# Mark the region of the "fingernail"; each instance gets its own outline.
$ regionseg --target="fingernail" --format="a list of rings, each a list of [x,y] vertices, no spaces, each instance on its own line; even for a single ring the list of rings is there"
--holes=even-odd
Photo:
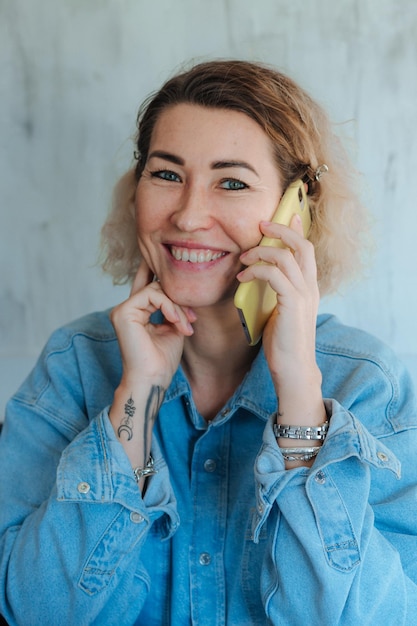
[[[194,322],[197,318],[197,316],[193,309],[189,307],[186,308],[188,317],[192,319]]]

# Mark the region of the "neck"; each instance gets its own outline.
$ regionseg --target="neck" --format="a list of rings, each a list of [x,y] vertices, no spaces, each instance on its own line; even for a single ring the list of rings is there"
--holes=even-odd
[[[183,368],[190,383],[194,399],[198,409],[203,416],[209,419],[214,416],[230,397],[244,378],[259,350],[259,346],[252,347],[247,344],[236,310],[232,303],[223,303],[215,308],[205,309],[196,309],[197,319],[194,325],[194,334],[185,340],[182,362]]]

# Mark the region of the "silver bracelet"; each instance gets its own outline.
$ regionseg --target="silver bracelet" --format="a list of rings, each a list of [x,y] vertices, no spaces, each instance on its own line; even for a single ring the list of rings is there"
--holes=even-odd
[[[321,448],[321,446],[315,446],[313,447],[289,448],[280,448],[282,455],[286,461],[306,461],[310,460],[316,456]]]
[[[325,438],[329,427],[329,423],[327,420],[326,422],[316,427],[312,426],[299,426],[275,424],[273,427],[275,438],[286,438],[304,440],[316,440],[323,441]]]
[[[133,469],[133,473],[137,482],[139,482],[141,478],[149,476],[156,474],[158,470],[157,471],[154,467],[154,460],[153,458],[151,454],[148,461],[146,464],[143,468],[138,467]]]

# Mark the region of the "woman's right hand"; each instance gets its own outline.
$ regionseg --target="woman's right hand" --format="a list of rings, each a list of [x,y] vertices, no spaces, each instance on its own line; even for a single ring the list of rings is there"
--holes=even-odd
[[[122,378],[114,394],[113,402],[109,412],[109,417],[118,438],[124,448],[133,468],[144,467],[149,460],[153,427],[166,391],[178,366],[183,352],[184,338],[193,334],[191,323],[197,318],[191,309],[183,308],[171,301],[162,290],[160,284],[153,280],[153,275],[145,261],[142,260],[132,286],[130,297],[112,310],[110,317],[116,332],[120,347],[123,369]],[[164,321],[160,324],[150,323],[150,315],[159,310],[163,313]],[[139,488],[143,487],[145,479],[139,480]]]
[[[168,298],[157,281],[153,281],[153,275],[146,262],[142,259],[132,286],[130,297],[112,310],[110,317],[116,332],[120,347],[123,367],[122,385],[126,386],[137,385],[138,380],[145,379],[166,389],[179,364],[183,350],[184,338],[193,334],[191,323],[197,318],[191,309],[181,307]],[[161,324],[150,323],[150,315],[158,310],[162,312],[164,320]]]

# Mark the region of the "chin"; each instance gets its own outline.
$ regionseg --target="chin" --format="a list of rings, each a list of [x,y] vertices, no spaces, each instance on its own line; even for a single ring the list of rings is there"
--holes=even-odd
[[[191,291],[185,288],[181,289],[176,288],[175,285],[164,285],[161,280],[161,287],[168,297],[174,302],[180,306],[194,309],[213,306],[233,300],[234,294],[238,283],[235,284],[222,291],[218,290],[215,292],[208,289],[204,283],[201,284],[199,289],[194,289]]]

